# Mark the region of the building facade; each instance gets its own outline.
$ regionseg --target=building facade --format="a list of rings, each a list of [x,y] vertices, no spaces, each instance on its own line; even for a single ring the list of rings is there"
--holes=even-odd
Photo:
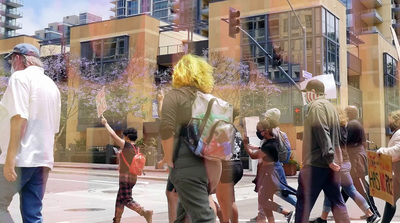
[[[306,55],[307,69],[314,76],[324,74],[332,74],[335,80],[338,98],[330,101],[340,107],[355,105],[360,109],[360,119],[366,128],[367,138],[375,143],[371,146],[386,146],[390,131],[387,127],[387,116],[391,111],[399,109],[399,98],[398,61],[396,49],[394,45],[390,27],[397,28],[397,1],[364,0],[333,1],[327,0],[291,0],[295,12],[292,11],[286,1],[271,1],[253,0],[251,5],[247,1],[233,0],[221,1],[217,0],[210,3],[210,15],[209,40],[210,52],[218,52],[247,63],[254,68],[266,73],[267,78],[283,90],[279,96],[271,98],[273,106],[281,109],[282,114],[281,118],[282,128],[287,131],[297,157],[301,161],[301,141],[298,136],[302,131],[302,126],[293,126],[293,108],[297,105],[302,105],[302,97],[298,91],[279,70],[274,67],[262,51],[244,34],[237,35],[235,39],[228,37],[228,24],[221,22],[220,17],[228,17],[229,7],[233,7],[241,12],[241,26],[271,54],[273,49],[279,49],[283,62],[281,66],[297,84],[302,81],[301,72],[304,68],[304,55]],[[303,36],[302,26],[306,27],[306,40]],[[301,23],[296,19],[294,12],[298,15]],[[304,45],[306,45],[306,53],[304,54]]]
[[[23,2],[19,0],[0,0],[0,39],[14,37],[12,36],[16,36],[16,31],[20,29],[22,29],[22,24],[18,22],[18,18],[19,19],[23,17],[23,13],[17,8],[19,8],[23,6]]]
[[[77,25],[82,25],[90,23],[102,21],[102,17],[89,13],[85,12],[87,13],[81,13],[78,15],[72,15],[63,17],[63,21],[61,22],[57,22],[49,23],[47,28],[40,30],[35,31],[35,37],[39,39],[48,41],[53,40],[64,38],[69,42],[70,34],[70,30],[72,26]]]
[[[114,7],[111,8],[111,11],[115,13],[115,17],[118,18],[141,14],[148,14],[160,20],[169,22],[174,23],[178,23],[180,13],[190,12],[193,22],[208,21],[208,16],[209,0],[142,0],[111,0],[110,2],[114,4]],[[208,28],[199,28],[194,30],[195,32],[204,36],[208,35]],[[190,9],[187,8],[183,10],[179,9],[180,3],[185,3],[188,7],[190,4]]]

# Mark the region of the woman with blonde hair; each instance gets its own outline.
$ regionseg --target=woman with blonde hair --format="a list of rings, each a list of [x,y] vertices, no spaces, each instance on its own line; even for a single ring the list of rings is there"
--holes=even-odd
[[[161,124],[160,129],[164,154],[164,159],[170,170],[170,178],[179,196],[176,222],[183,222],[187,215],[191,222],[215,222],[215,213],[211,205],[215,204],[209,200],[209,195],[215,191],[220,178],[221,170],[221,161],[214,162],[206,160],[193,154],[182,140],[180,140],[180,135],[184,135],[185,127],[188,125],[191,118],[191,109],[195,96],[196,91],[200,91],[204,93],[210,93],[214,87],[213,69],[204,58],[188,54],[182,57],[178,62],[174,68],[172,79],[172,84],[174,88],[165,95],[161,112]]]
[[[393,217],[396,212],[396,203],[400,196],[400,149],[400,110],[397,110],[389,114],[388,121],[388,126],[393,133],[388,143],[388,147],[382,147],[376,152],[392,156],[393,181],[394,201],[395,206],[391,204],[387,202],[386,203],[382,219],[382,223],[387,223],[391,222]]]

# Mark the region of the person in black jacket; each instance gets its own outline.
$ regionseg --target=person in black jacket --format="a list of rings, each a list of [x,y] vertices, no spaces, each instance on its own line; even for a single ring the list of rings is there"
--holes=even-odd
[[[278,160],[278,148],[277,150],[278,143],[272,130],[277,127],[277,122],[272,120],[268,117],[264,120],[257,123],[257,137],[261,140],[265,140],[260,148],[256,146],[249,144],[248,138],[244,137],[243,141],[247,152],[252,159],[262,159],[262,163],[258,181],[258,204],[263,210],[266,216],[268,222],[275,222],[273,214],[273,211],[280,213],[284,215],[288,223],[292,221],[294,215],[293,211],[286,210],[280,205],[273,201],[273,196],[275,192],[280,190],[280,183],[278,177],[279,177],[275,172],[275,165]]]

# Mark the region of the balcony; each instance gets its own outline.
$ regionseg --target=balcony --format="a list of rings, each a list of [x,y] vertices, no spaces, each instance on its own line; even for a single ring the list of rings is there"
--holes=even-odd
[[[22,7],[23,5],[23,1],[19,0],[6,0],[6,5],[16,8],[18,7]]]
[[[365,34],[378,33],[378,30],[376,26],[373,26],[369,27],[365,27],[361,29],[361,34]]]
[[[115,12],[116,12],[116,7],[112,7],[111,6],[110,11]]]
[[[173,62],[178,60],[184,55],[188,52],[192,52],[195,55],[199,55],[199,56],[203,54],[204,50],[208,49],[208,40],[203,40],[205,41],[200,41],[183,44],[164,46],[159,47],[159,52],[157,57],[157,61],[159,65],[166,66],[172,66]]]
[[[23,12],[21,12],[17,10],[15,8],[13,9],[7,9],[6,12],[6,16],[9,17],[13,18],[14,19],[22,18],[23,16]]]
[[[110,0],[110,3],[115,4],[116,4],[118,0]]]
[[[398,15],[396,16],[400,16],[400,4],[393,4],[392,11],[394,13]]]
[[[22,29],[22,23],[20,23],[13,21],[7,21],[5,22],[6,28],[7,28],[15,30],[18,29]]]
[[[201,14],[205,16],[209,16],[209,7],[206,7],[201,10]]]
[[[366,23],[370,25],[374,25],[377,24],[382,23],[383,19],[382,18],[376,9],[368,9],[370,10],[365,10],[361,12],[361,19]]]
[[[397,34],[400,34],[400,20],[397,20],[397,22],[393,24],[392,25],[392,26],[395,30]]]
[[[382,5],[382,0],[360,0],[360,1],[366,8],[371,9],[375,8],[383,6]]]
[[[347,60],[348,76],[358,76],[362,74],[362,63],[361,59],[360,59],[354,55],[348,52],[347,53]]]

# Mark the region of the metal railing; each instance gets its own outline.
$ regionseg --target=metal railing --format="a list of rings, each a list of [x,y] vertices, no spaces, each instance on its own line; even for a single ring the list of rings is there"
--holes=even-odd
[[[176,45],[165,46],[159,47],[159,54],[157,55],[165,55],[178,53],[185,52],[186,48],[187,49],[186,45],[180,44]]]
[[[6,0],[6,3],[14,3],[19,5],[23,5],[24,2],[21,0]]]
[[[10,26],[15,27],[22,28],[22,23],[17,22],[13,21],[6,21],[6,26]]]
[[[19,11],[15,9],[7,9],[6,12],[6,14],[9,14],[21,17],[23,17],[23,12]]]

